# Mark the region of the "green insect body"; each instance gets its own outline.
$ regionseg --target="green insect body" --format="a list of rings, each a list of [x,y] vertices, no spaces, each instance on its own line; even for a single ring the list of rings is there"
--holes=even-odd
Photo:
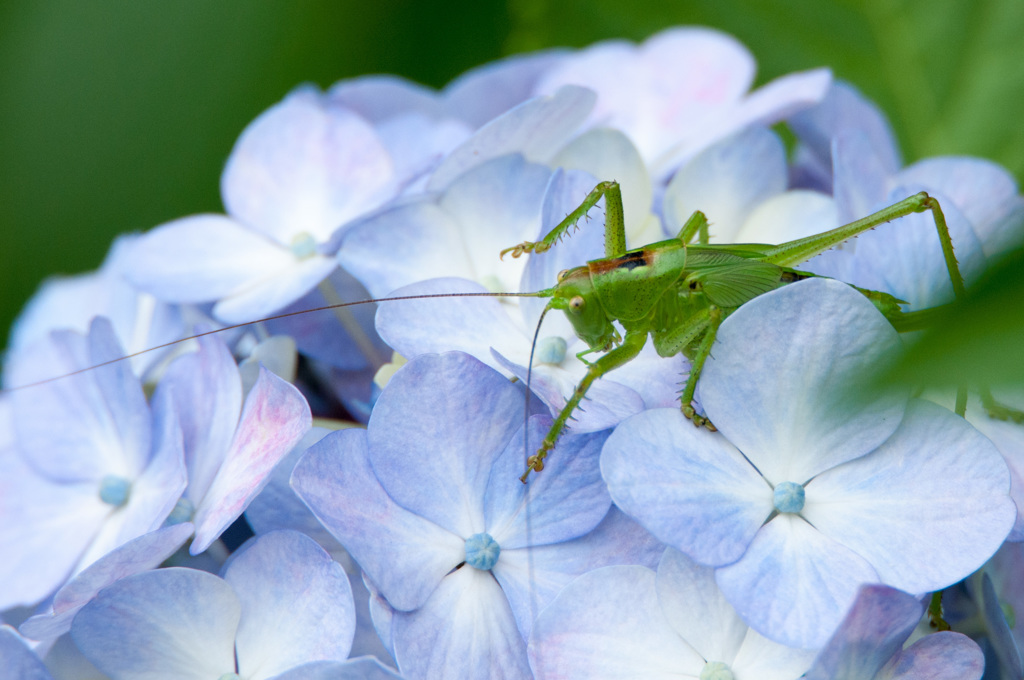
[[[605,257],[562,272],[555,287],[536,293],[551,298],[547,308],[564,310],[577,335],[589,346],[578,357],[599,351],[605,354],[589,364],[586,373],[557,417],[537,452],[528,458],[528,468],[520,479],[525,482],[530,472],[543,470],[544,461],[594,380],[636,358],[650,335],[658,355],[668,358],[681,352],[690,360],[691,368],[680,398],[682,412],[698,426],[714,427],[706,418],[697,414],[691,400],[721,321],[748,301],[788,283],[817,276],[791,268],[871,228],[902,216],[928,210],[932,211],[956,296],[963,296],[964,288],[941,207],[924,191],[856,222],[816,235],[777,245],[759,244],[709,245],[707,217],[696,211],[674,238],[626,251],[620,191],[615,181],[597,185],[584,202],[540,242],[525,242],[501,252],[517,257],[525,253],[543,253],[562,237],[604,196],[606,204]],[[911,328],[918,313],[902,311],[902,301],[886,293],[857,288],[901,331]],[[958,394],[958,413],[967,393]],[[613,322],[619,323],[626,333],[622,337]]]

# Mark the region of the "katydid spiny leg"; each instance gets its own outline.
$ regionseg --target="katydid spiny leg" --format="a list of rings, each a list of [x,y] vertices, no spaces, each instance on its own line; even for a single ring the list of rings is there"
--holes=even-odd
[[[682,413],[698,427],[703,426],[712,431],[717,430],[706,416],[697,415],[692,403],[696,387],[706,361],[710,353],[723,317],[722,309],[712,304],[708,309],[708,327],[692,360],[689,374],[683,391],[680,398]]]
[[[607,181],[599,184],[591,191],[581,205],[570,213],[539,242],[531,242],[525,241],[515,246],[501,250],[500,257],[510,252],[515,259],[525,253],[542,253],[548,250],[565,235],[569,228],[576,225],[602,197],[606,197],[605,206],[606,215],[605,224],[605,257],[618,257],[626,252],[625,241],[625,230],[621,194],[618,183],[614,181]]]
[[[586,373],[556,418],[536,453],[527,459],[528,467],[520,479],[524,484],[531,471],[540,472],[544,466],[544,458],[554,447],[573,412],[579,405],[594,380],[634,359],[642,349],[646,341],[647,331],[626,332],[625,337],[620,345],[589,365]]]

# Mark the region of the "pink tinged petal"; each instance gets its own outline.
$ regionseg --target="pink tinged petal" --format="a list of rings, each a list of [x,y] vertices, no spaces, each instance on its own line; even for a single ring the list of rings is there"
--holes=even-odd
[[[531,677],[526,656],[526,645],[520,635],[508,604],[499,586],[490,573],[465,566],[443,579],[440,585],[422,607],[412,612],[395,614],[394,629],[395,657],[404,678],[492,678],[498,680],[526,679]]]
[[[685,552],[698,562],[715,566],[732,563],[742,555],[762,524],[772,512],[772,493],[769,486],[735,448],[720,435],[694,428],[677,409],[656,409],[641,413],[621,423],[605,443],[601,459],[601,470],[614,503],[664,542]]]
[[[0,668],[3,668],[6,675],[13,680],[53,680],[53,677],[42,661],[28,646],[27,642],[10,626],[2,625],[0,629]]]
[[[237,596],[226,582],[207,572],[178,568],[167,568],[143,573],[123,579],[104,590],[80,611],[73,624],[71,634],[79,649],[101,671],[120,680],[207,680],[235,671],[234,640],[240,616],[240,606]]]
[[[537,678],[571,678],[588,679],[634,677],[676,679],[681,675],[698,676],[705,664],[705,659],[677,634],[664,615],[658,600],[653,571],[641,566],[610,566],[586,573],[568,585],[537,619],[530,640],[529,651],[530,663]]]
[[[471,138],[454,150],[435,172],[428,184],[428,190],[436,191],[445,188],[460,175],[472,167],[502,155],[518,153],[531,162],[543,162],[549,159],[579,127],[593,106],[595,94],[587,89],[567,84],[553,95],[536,97],[521,104],[483,126]]]
[[[878,581],[878,575],[864,559],[816,530],[800,517],[782,514],[778,516],[761,529],[742,558],[737,563],[716,570],[716,580],[723,593],[749,625],[767,638],[788,646],[804,648],[821,647],[839,624],[844,613],[853,602],[859,585]]]
[[[261,369],[259,378],[246,399],[232,445],[206,496],[197,507],[195,512],[196,536],[190,549],[192,555],[198,554],[207,548],[245,509],[249,502],[265,486],[274,467],[298,442],[311,427],[311,416],[308,404],[295,387],[285,382],[265,369]]]
[[[192,533],[193,526],[187,522],[154,531],[132,540],[94,563],[75,577],[55,594],[50,613],[30,617],[19,627],[23,634],[34,639],[44,641],[53,640],[70,630],[72,621],[77,612],[103,588],[127,576],[156,568],[182,546]]]
[[[26,465],[16,453],[5,451],[0,454],[0,548],[5,556],[0,562],[0,611],[16,606],[32,605],[45,598],[65,582],[112,509],[100,500],[95,483],[58,484],[44,478]]]
[[[710,219],[713,242],[736,242],[737,233],[750,213],[760,204],[785,190],[788,182],[785,149],[780,139],[766,128],[752,127],[703,151],[678,170],[669,184],[664,197],[664,211],[668,231],[675,235],[696,209],[701,211]]]
[[[237,426],[242,404],[242,387],[237,366],[233,357],[222,339],[216,336],[198,338],[199,351],[180,356],[172,362],[157,385],[157,391],[170,390],[170,397],[175,404],[182,431],[189,477],[188,496],[194,503],[198,503],[206,493],[228,449]],[[205,326],[197,330],[209,330]]]
[[[309,88],[300,88],[265,112],[246,128],[236,144],[222,176],[222,193],[227,212],[244,224],[288,247],[296,235],[307,232],[318,242],[324,242],[335,229],[379,204],[389,196],[392,177],[392,162],[372,127],[361,117],[338,105],[331,105],[317,92]]]
[[[846,284],[826,279],[809,279],[760,296],[737,309],[720,327],[712,356],[708,359],[700,385],[702,402],[711,420],[773,485],[786,481],[802,483],[820,472],[873,451],[898,427],[906,404],[903,393],[866,394],[856,386],[876,367],[889,360],[901,345],[895,330],[866,298]]]
[[[919,640],[902,652],[883,670],[879,677],[886,680],[980,680],[984,674],[985,666],[984,654],[977,644],[966,636],[955,632],[947,631],[930,634]]]
[[[445,575],[465,558],[465,540],[397,505],[382,489],[366,459],[366,432],[361,430],[343,430],[329,435],[311,447],[296,466],[291,485],[318,518],[348,551],[391,605],[402,610],[416,609],[424,603]]]
[[[979,567],[999,548],[1016,518],[1016,508],[1008,495],[1009,479],[1004,461],[988,440],[958,416],[930,402],[912,400],[901,428],[874,453],[823,473],[807,485],[804,515],[818,530],[862,556],[877,569],[882,582],[912,592],[936,591],[964,578]]]
[[[343,568],[309,537],[294,531],[275,531],[255,539],[231,560],[223,576],[238,595],[243,610],[235,644],[239,673],[253,679],[268,678],[296,666],[313,661],[347,659],[355,629],[355,609],[350,584]]]
[[[883,666],[902,649],[903,644],[920,621],[924,608],[918,599],[907,593],[882,585],[864,585],[858,591],[857,596],[838,629],[819,654],[807,676],[808,680],[874,680]]]
[[[492,464],[498,458],[521,425],[523,414],[523,397],[518,388],[500,374],[460,351],[422,356],[405,365],[392,379],[374,407],[367,432],[370,463],[383,488],[399,505],[464,538],[487,530],[484,521],[484,499]],[[408,416],[413,407],[418,410],[415,419]]]

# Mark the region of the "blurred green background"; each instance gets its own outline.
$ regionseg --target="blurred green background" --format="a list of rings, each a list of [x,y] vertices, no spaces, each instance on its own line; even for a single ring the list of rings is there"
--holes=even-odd
[[[627,4],[610,0],[508,0],[504,2],[381,0],[372,4],[347,0],[241,1],[179,0],[169,3],[134,0],[103,0],[99,2],[6,0],[0,7],[0,222],[4,235],[0,258],[0,346],[15,315],[46,275],[95,269],[116,233],[146,229],[173,218],[202,211],[220,211],[219,174],[236,137],[248,122],[301,81],[327,86],[338,79],[371,73],[396,73],[437,88],[470,67],[513,53],[558,45],[581,46],[614,36],[640,40],[662,28],[679,24],[704,24],[732,33],[749,46],[760,63],[759,83],[791,71],[826,65],[880,103],[891,117],[908,161],[935,154],[972,154],[996,159],[1020,178],[1024,169],[1024,131],[1018,123],[1024,103],[1024,1],[1008,0],[938,3],[921,0],[784,0],[775,4],[754,0],[634,0]]]

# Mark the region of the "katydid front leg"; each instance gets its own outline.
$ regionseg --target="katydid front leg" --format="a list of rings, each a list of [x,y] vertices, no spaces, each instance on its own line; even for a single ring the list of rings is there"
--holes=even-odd
[[[618,183],[614,181],[607,181],[599,184],[591,191],[581,205],[570,213],[539,242],[525,242],[501,251],[500,257],[510,252],[515,259],[525,253],[541,253],[547,251],[560,239],[564,236],[569,228],[576,225],[602,197],[606,197],[605,206],[606,215],[605,224],[605,256],[609,258],[623,255],[626,251],[624,229],[624,220],[621,193]]]
[[[646,341],[647,331],[628,331],[620,345],[589,365],[586,374],[576,387],[574,392],[553,423],[537,452],[527,459],[528,467],[519,480],[525,484],[530,471],[540,472],[544,466],[543,460],[554,447],[572,413],[579,405],[594,380],[634,359],[642,349]]]

